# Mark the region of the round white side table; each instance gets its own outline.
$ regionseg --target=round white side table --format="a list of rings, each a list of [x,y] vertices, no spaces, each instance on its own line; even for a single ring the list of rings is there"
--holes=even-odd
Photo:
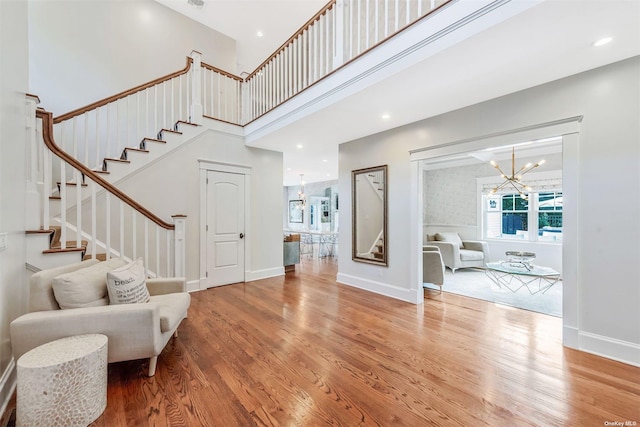
[[[99,334],[88,334],[68,337],[44,344],[31,350],[20,357],[17,363],[17,389],[16,416],[17,426],[86,426],[99,417],[106,407],[107,395],[107,336]]]

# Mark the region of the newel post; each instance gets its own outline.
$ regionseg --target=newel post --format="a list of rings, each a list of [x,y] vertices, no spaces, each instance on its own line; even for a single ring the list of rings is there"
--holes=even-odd
[[[186,243],[185,239],[186,229],[186,215],[173,215],[172,217],[174,224],[174,277],[186,277]]]
[[[26,208],[25,228],[29,230],[36,230],[42,225],[40,221],[41,208],[40,203],[40,197],[37,184],[39,175],[38,148],[37,144],[39,127],[37,122],[36,113],[37,106],[40,102],[39,98],[34,95],[27,94],[26,99],[25,111],[27,139],[26,153],[27,165]]]
[[[190,117],[190,122],[195,124],[202,125],[203,121],[202,90],[202,68],[201,64],[202,54],[196,51],[192,51],[190,56],[193,61],[190,73],[191,73],[191,94]]]

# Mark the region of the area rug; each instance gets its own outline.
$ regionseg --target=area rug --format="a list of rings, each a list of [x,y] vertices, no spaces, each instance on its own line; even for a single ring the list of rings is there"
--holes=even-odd
[[[559,281],[544,293],[531,294],[527,288],[523,287],[516,292],[503,288],[499,288],[492,280],[487,277],[482,269],[468,268],[458,269],[454,274],[447,268],[445,275],[443,291],[483,300],[558,317],[562,317],[562,281]],[[426,287],[430,287],[427,283]]]

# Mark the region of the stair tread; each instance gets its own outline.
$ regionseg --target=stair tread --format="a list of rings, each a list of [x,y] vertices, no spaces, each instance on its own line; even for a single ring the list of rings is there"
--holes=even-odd
[[[183,134],[183,132],[178,131],[170,129],[163,128],[160,132],[168,132],[176,134]]]
[[[67,241],[66,248],[70,249],[73,248],[86,248],[87,244],[87,240],[81,240],[81,246],[79,247],[75,244],[78,243],[74,240]],[[60,242],[54,243],[56,244],[51,245],[50,249],[59,249],[62,247],[61,246]]]
[[[130,161],[129,160],[114,158],[104,158],[104,161],[109,161],[125,163],[130,163]]]
[[[92,172],[100,174],[110,174],[110,172],[109,171],[101,170],[92,170]]]
[[[142,141],[150,141],[160,143],[166,143],[166,141],[154,138],[146,137],[142,139],[144,140]]]
[[[139,148],[131,147],[127,147],[123,149],[126,151],[132,151],[148,153],[149,151],[150,150]]]
[[[61,248],[53,249],[48,249],[43,251],[42,253],[45,254],[55,253],[72,252],[82,252],[86,250],[86,247],[75,248],[74,246],[74,248],[70,248],[60,249]]]
[[[178,124],[184,124],[192,126],[201,126],[195,123],[189,122],[181,120],[179,120],[175,123]]]
[[[50,229],[38,229],[34,230],[27,230],[26,229],[25,234],[49,234],[54,232],[56,230]]]

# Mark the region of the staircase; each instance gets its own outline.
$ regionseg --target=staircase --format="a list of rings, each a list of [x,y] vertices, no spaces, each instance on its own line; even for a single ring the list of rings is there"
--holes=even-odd
[[[119,159],[103,158],[100,169],[90,170],[54,144],[51,134],[51,114],[39,109],[34,115],[33,134],[30,146],[28,197],[31,203],[27,234],[27,266],[32,272],[93,258],[103,260],[113,257],[122,257],[132,260],[142,255],[150,277],[184,275],[184,218],[178,214],[174,219],[175,224],[166,223],[113,187],[110,181],[117,182],[132,172],[167,153],[170,141],[174,148],[194,137],[202,127],[182,120],[177,121],[172,130],[162,129],[157,133],[158,138],[143,138],[137,148],[125,147],[122,151]],[[111,205],[119,205],[120,213],[119,218],[111,218]],[[157,223],[155,233],[149,234],[149,222]],[[52,185],[52,172],[58,168],[53,174],[62,178]],[[106,213],[100,213],[95,209],[99,205],[105,205]],[[125,205],[130,208],[126,220],[124,216]],[[35,192],[35,202],[40,201],[38,208],[33,209]],[[183,127],[187,128],[187,132],[177,130]],[[180,231],[175,233],[177,223]],[[125,228],[129,234],[125,239]],[[165,233],[164,241],[159,237]]]

